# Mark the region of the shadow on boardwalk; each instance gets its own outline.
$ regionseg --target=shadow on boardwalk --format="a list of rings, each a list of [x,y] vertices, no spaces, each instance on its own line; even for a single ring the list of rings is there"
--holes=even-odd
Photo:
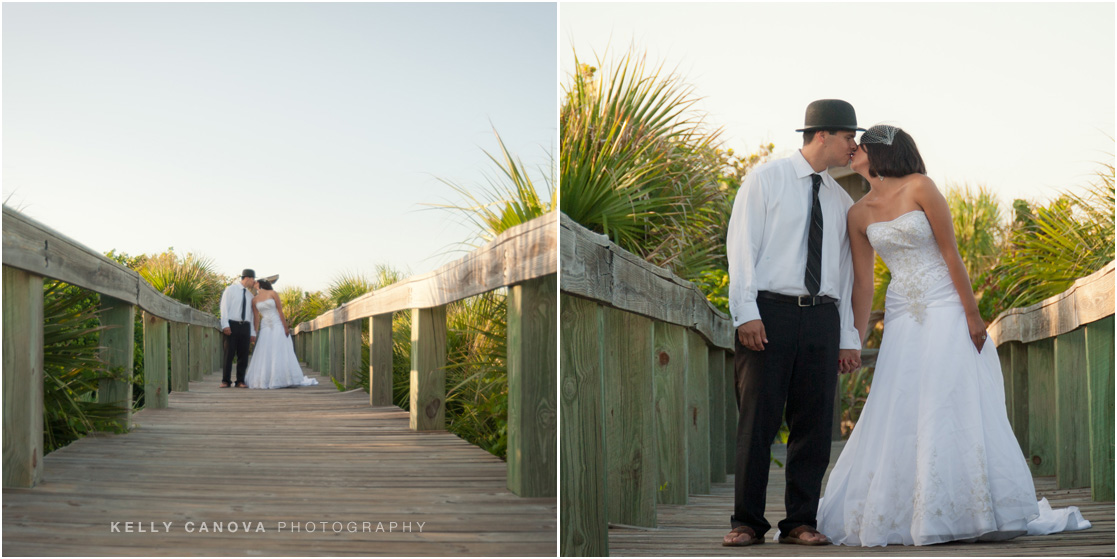
[[[474,555],[553,556],[557,549],[557,507],[555,498],[520,499],[506,489],[506,464],[499,459],[447,432],[411,432],[407,413],[396,407],[370,407],[364,391],[338,392],[328,378],[320,377],[321,386],[278,390],[218,389],[220,375],[214,372],[185,392],[172,393],[168,409],[141,411],[134,416],[135,428],[130,434],[86,437],[45,457],[43,482],[34,489],[3,489],[3,555],[370,555],[413,556]]]
[[[609,552],[614,556],[879,556],[1114,556],[1114,502],[1091,502],[1089,489],[1058,490],[1053,477],[1036,478],[1037,496],[1048,498],[1054,508],[1077,505],[1093,526],[1090,530],[1045,536],[1021,537],[1008,542],[971,544],[953,543],[919,547],[894,546],[867,548],[838,546],[810,547],[777,544],[771,541],[775,528],[767,534],[768,541],[763,545],[744,548],[721,547],[721,539],[728,531],[733,505],[733,475],[726,482],[713,484],[711,495],[691,496],[688,505],[657,505],[659,528],[652,530],[611,528],[609,532]],[[766,516],[773,527],[785,516],[784,497],[785,478],[783,469],[773,465],[769,481]],[[831,456],[831,468],[840,453],[842,443],[835,443]],[[783,461],[783,447],[773,447],[773,454]]]

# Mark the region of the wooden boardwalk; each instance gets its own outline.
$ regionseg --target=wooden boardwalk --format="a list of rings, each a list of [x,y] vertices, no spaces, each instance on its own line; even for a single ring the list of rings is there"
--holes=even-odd
[[[506,463],[448,432],[416,432],[409,429],[407,412],[395,407],[370,407],[365,391],[338,392],[327,377],[316,387],[276,390],[218,389],[219,372],[192,383],[188,392],[172,393],[169,408],[135,413],[135,429],[126,435],[89,436],[45,457],[43,483],[32,489],[3,489],[3,555],[223,555],[554,556],[557,552],[557,507],[555,498],[519,498],[506,489]]]
[[[609,552],[614,556],[931,556],[1114,556],[1114,502],[1095,503],[1090,501],[1090,489],[1056,490],[1054,477],[1035,478],[1039,497],[1046,497],[1055,508],[1071,505],[1078,506],[1093,525],[1090,530],[1045,536],[1021,537],[1008,542],[992,543],[951,543],[919,547],[892,546],[867,548],[839,546],[809,547],[776,544],[770,541],[762,545],[743,548],[723,547],[720,540],[728,532],[733,503],[733,475],[726,482],[712,484],[711,494],[692,496],[688,505],[658,505],[658,529],[609,528]],[[785,514],[783,498],[785,476],[782,468],[772,466],[767,501],[767,518],[774,527]],[[842,443],[836,443],[831,455],[831,467],[840,452]],[[774,529],[766,535],[771,539]]]

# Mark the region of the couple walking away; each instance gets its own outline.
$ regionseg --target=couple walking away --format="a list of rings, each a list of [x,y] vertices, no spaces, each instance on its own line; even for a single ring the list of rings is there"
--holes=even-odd
[[[303,375],[290,338],[290,332],[279,298],[267,279],[256,280],[254,270],[245,268],[239,281],[228,286],[223,293],[220,303],[220,320],[225,339],[225,349],[221,387],[226,388],[230,387],[233,358],[237,359],[236,387],[265,389],[317,385],[317,380]],[[251,343],[255,341],[255,348],[249,362],[249,354]],[[253,295],[250,289],[258,287],[258,293]]]
[[[770,527],[764,516],[771,445],[785,415],[788,426],[785,499],[787,516],[778,526],[779,542],[806,545],[924,545],[950,541],[985,541],[1090,528],[1076,507],[1052,511],[1045,499],[1037,504],[1032,476],[1008,422],[998,355],[988,338],[957,246],[947,202],[929,177],[911,135],[891,125],[857,128],[854,107],[841,99],[811,102],[806,111],[803,148],[790,157],[759,166],[747,175],[735,200],[727,238],[732,322],[737,327],[735,369],[739,413],[732,531],[723,537],[724,546],[760,545]],[[820,498],[822,480],[829,461],[837,374],[858,370],[872,301],[874,252],[879,253],[892,274],[885,301],[884,330],[869,398]],[[827,172],[828,167],[847,165],[873,185],[870,192],[856,204]]]

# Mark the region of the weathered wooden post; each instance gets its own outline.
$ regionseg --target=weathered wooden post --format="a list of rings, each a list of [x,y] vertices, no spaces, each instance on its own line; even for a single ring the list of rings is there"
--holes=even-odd
[[[688,504],[688,464],[686,442],[687,425],[686,398],[687,361],[686,356],[686,329],[682,326],[656,321],[654,325],[654,340],[653,367],[658,470],[657,487],[657,503],[668,504]]]
[[[689,463],[688,467],[689,489],[690,494],[708,494],[710,490],[710,420],[709,399],[710,357],[706,343],[701,336],[692,330],[688,330],[687,335],[688,352],[687,359],[688,366],[687,375],[687,442]]]
[[[446,322],[446,305],[432,308],[412,310],[411,352],[410,427],[414,430],[445,430],[445,374],[447,333]]]
[[[144,355],[144,394],[145,408],[166,408],[168,404],[168,372],[167,368],[168,334],[168,326],[166,321],[150,313],[144,312],[143,321],[144,329],[143,333]]]
[[[319,351],[318,359],[319,361],[317,370],[320,376],[330,376],[330,332],[328,328],[321,328],[317,330],[319,337],[318,351]]]
[[[189,391],[189,325],[173,321],[169,326],[169,341],[171,354],[170,373],[171,391]]]
[[[1055,414],[1056,418],[1055,447],[1057,455],[1056,468],[1057,485],[1060,489],[1087,487],[1090,481],[1090,459],[1088,374],[1084,374],[1087,370],[1085,329],[1080,327],[1072,331],[1057,336],[1055,340]]]
[[[561,422],[560,451],[562,486],[559,509],[561,529],[560,556],[608,556],[606,500],[607,492],[604,437],[602,308],[594,302],[561,293],[561,381],[560,388]]]
[[[1029,463],[1034,476],[1048,476],[1055,475],[1057,458],[1056,453],[1056,393],[1054,351],[1054,337],[1031,342],[1027,347],[1028,355],[1029,432]]]
[[[100,323],[107,328],[100,333],[101,358],[108,368],[118,374],[120,380],[101,380],[98,391],[98,402],[111,404],[119,410],[116,421],[119,428],[128,430],[131,426],[132,390],[132,378],[134,358],[134,321],[135,305],[101,294],[100,299]]]
[[[714,483],[726,481],[726,473],[724,469],[726,449],[725,438],[723,433],[725,418],[725,377],[724,373],[725,359],[725,351],[711,345],[708,349],[708,358],[709,374],[708,378],[710,461],[710,482]]]
[[[556,495],[557,467],[557,405],[555,391],[557,375],[557,332],[556,327],[557,275],[552,274],[514,285],[509,288],[507,300],[507,343],[508,413],[507,488],[521,497],[543,497]]]
[[[190,379],[193,381],[200,381],[203,377],[202,354],[204,341],[203,336],[202,327],[198,325],[192,324],[189,327],[189,335],[190,339],[189,346],[189,359]]]
[[[1114,501],[1114,474],[1115,464],[1114,441],[1114,427],[1115,423],[1113,399],[1114,389],[1114,315],[1086,325],[1086,342],[1087,368],[1089,379],[1090,463],[1092,497],[1093,501]]]
[[[725,380],[724,409],[725,423],[723,429],[723,435],[725,442],[726,453],[725,470],[726,474],[735,474],[737,430],[738,416],[735,365],[735,354],[725,351]]]
[[[369,349],[370,357],[369,368],[369,388],[370,406],[390,406],[393,402],[393,351],[392,328],[393,313],[387,313],[369,317],[370,344]]]
[[[345,358],[344,324],[336,324],[329,327],[330,349],[330,363],[329,376],[333,379],[342,382],[344,378]]]
[[[653,380],[653,325],[650,319],[627,312],[604,307],[603,312],[604,366],[605,440],[608,492],[608,522],[651,527],[656,526],[656,486],[657,476]]]
[[[3,348],[2,376],[3,380],[3,487],[33,487],[41,480],[43,467],[43,381],[43,278],[9,266],[3,266]]]
[[[361,321],[351,321],[345,323],[343,327],[344,331],[344,372],[341,381],[346,389],[352,389],[358,386],[356,375],[360,370],[362,363],[362,350]]]
[[[1027,364],[1027,349],[1023,343],[1016,341],[1010,341],[997,347],[1000,360],[1005,390],[1006,406],[1009,416],[1009,420],[1024,455],[1029,457],[1028,434],[1028,387]]]

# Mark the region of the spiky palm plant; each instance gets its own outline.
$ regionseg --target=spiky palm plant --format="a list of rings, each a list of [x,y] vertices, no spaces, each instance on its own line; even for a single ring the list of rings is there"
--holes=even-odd
[[[354,271],[345,271],[334,277],[327,289],[329,298],[335,307],[339,306],[352,300],[376,288],[375,283],[360,272]]]
[[[44,370],[44,454],[62,447],[92,431],[113,431],[118,429],[117,419],[119,412],[113,405],[96,403],[93,398],[102,380],[118,380],[124,377],[106,367],[100,357],[99,334],[104,329],[97,320],[99,297],[96,293],[54,280],[46,280],[44,284],[44,342],[43,346]]]
[[[181,258],[172,249],[161,254],[146,256],[135,269],[152,287],[171,298],[195,308],[213,314],[219,314],[218,306],[222,292],[230,280],[217,274],[212,259],[191,253]]]
[[[612,63],[608,75],[578,61],[561,110],[560,185],[561,210],[571,218],[589,229],[605,234],[618,245],[658,265],[670,267],[683,277],[692,278],[718,258],[721,251],[714,201],[725,196],[718,184],[719,160],[715,146],[719,132],[706,130],[702,116],[693,109],[698,99],[678,76],[665,74],[662,67],[648,67],[645,58],[631,52]]]
[[[999,281],[996,287],[998,295],[992,306],[995,314],[1014,307],[1027,306],[1065,291],[1078,279],[1092,273],[1114,260],[1114,166],[1104,163],[1095,180],[1079,192],[1068,190],[1047,205],[1034,205],[1018,200],[1014,206],[1017,213],[1002,260],[993,272]]]

